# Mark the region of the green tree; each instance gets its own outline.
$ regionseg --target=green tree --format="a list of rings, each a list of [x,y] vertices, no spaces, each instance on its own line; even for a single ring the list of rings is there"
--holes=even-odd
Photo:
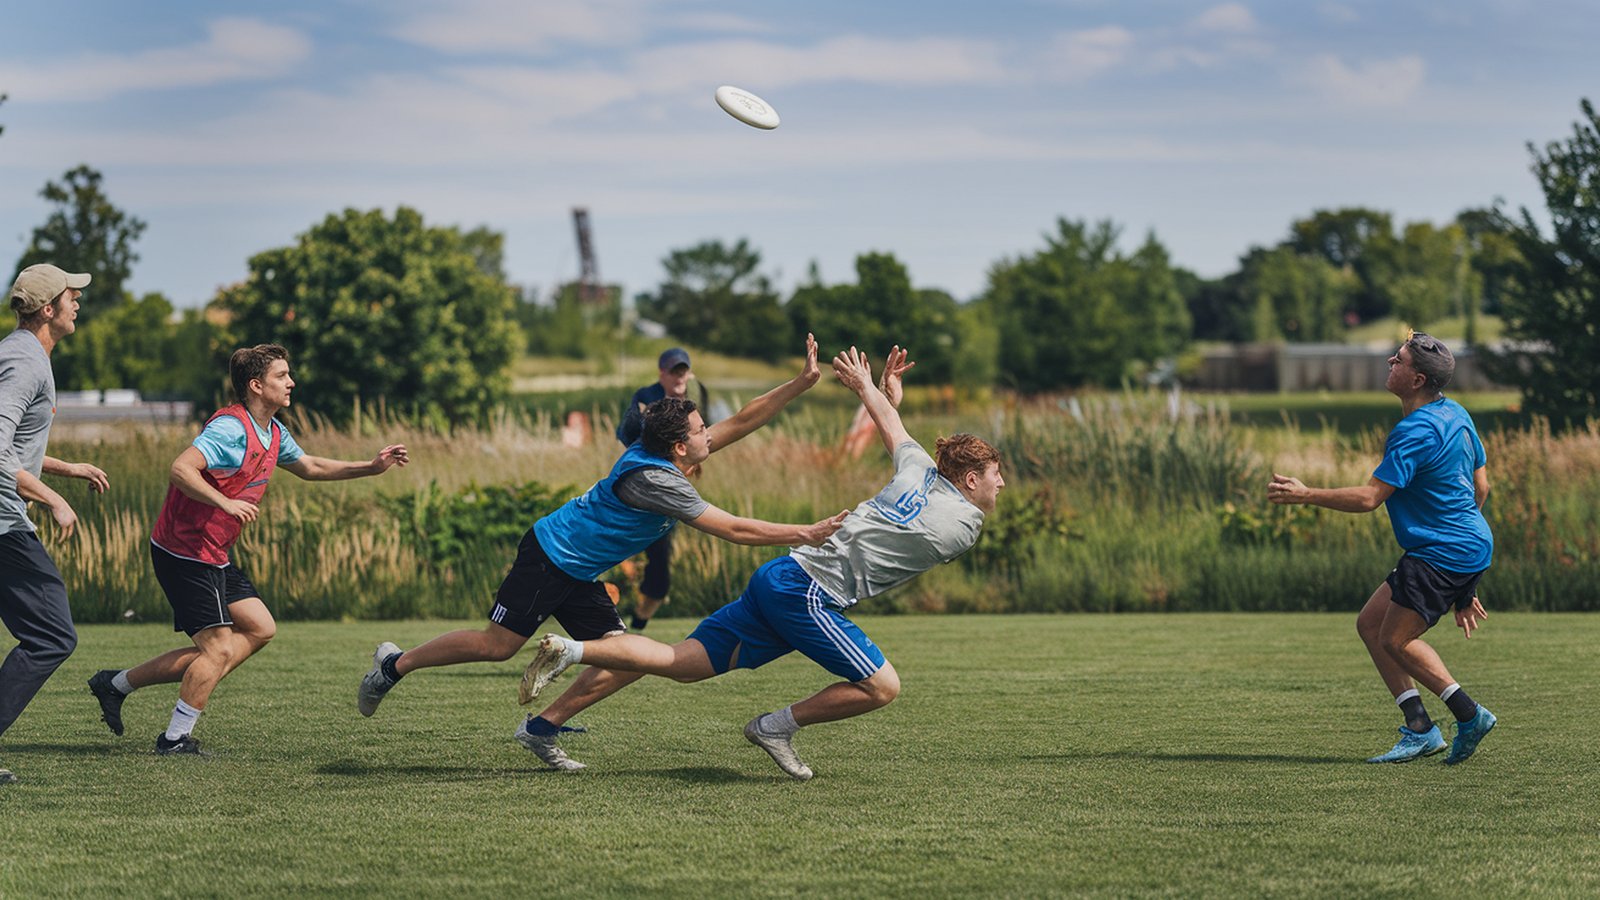
[[[392,408],[415,411],[450,422],[479,417],[504,400],[509,390],[508,367],[524,342],[514,316],[514,290],[484,261],[485,233],[426,225],[418,211],[400,206],[391,219],[380,210],[333,213],[299,237],[295,245],[261,252],[250,259],[247,281],[222,290],[213,303],[229,315],[228,338],[235,345],[276,342],[288,348],[305,405],[336,420],[346,419],[355,402],[383,400]]]
[[[1469,247],[1464,229],[1454,223],[1440,228],[1426,222],[1417,222],[1406,225],[1395,249],[1393,269],[1388,280],[1378,287],[1389,296],[1394,314],[1410,325],[1420,328],[1449,315],[1464,315],[1475,309],[1478,301],[1477,279],[1472,276]]]
[[[1388,213],[1365,208],[1354,207],[1335,210],[1317,210],[1310,218],[1296,221],[1291,226],[1290,246],[1298,252],[1319,255],[1334,267],[1353,274],[1359,280],[1359,288],[1350,296],[1347,312],[1353,312],[1359,320],[1366,321],[1391,314],[1390,297],[1379,288],[1389,277],[1395,245],[1392,221]]]
[[[1032,256],[998,262],[990,271],[985,303],[999,331],[999,379],[1023,390],[1040,390],[1088,384],[1113,384],[1175,351],[1180,336],[1187,340],[1187,313],[1173,275],[1161,272],[1166,256],[1151,237],[1134,259],[1123,256],[1116,248],[1119,231],[1109,220],[1095,224],[1058,218],[1056,235],[1046,235],[1047,247]]]
[[[1547,239],[1529,209],[1522,208],[1520,222],[1504,222],[1525,264],[1504,301],[1505,336],[1521,344],[1519,352],[1490,355],[1489,371],[1504,382],[1520,386],[1525,409],[1561,424],[1585,421],[1600,413],[1600,213],[1600,119],[1589,99],[1581,100],[1582,117],[1567,140],[1547,143],[1542,152],[1531,141],[1528,145],[1534,174],[1544,194],[1552,234]]]
[[[52,359],[58,387],[64,390],[132,388],[149,398],[186,399],[203,406],[217,399],[225,382],[226,353],[219,347],[217,330],[199,310],[188,310],[175,320],[173,304],[160,293],[149,293],[138,299],[126,298],[122,303],[105,310],[93,321],[80,325],[73,339],[58,345]]]
[[[28,246],[17,265],[16,271],[37,263],[52,263],[69,271],[90,273],[94,280],[81,299],[80,321],[88,322],[102,311],[120,305],[124,298],[124,285],[138,256],[131,248],[147,224],[116,207],[102,191],[102,174],[84,164],[66,172],[60,183],[48,182],[39,194],[57,207],[42,225],[34,229]]]
[[[1334,266],[1321,256],[1297,251],[1292,245],[1286,244],[1272,249],[1254,248],[1242,258],[1240,271],[1234,283],[1241,296],[1249,302],[1253,315],[1249,331],[1251,340],[1269,340],[1279,337],[1295,342],[1331,342],[1341,340],[1344,329],[1342,315],[1357,284],[1355,276],[1346,270]]]
[[[814,332],[823,351],[829,355],[852,344],[878,357],[896,343],[909,349],[917,363],[917,377],[925,383],[948,383],[954,379],[957,351],[964,323],[957,300],[942,290],[914,288],[907,269],[892,253],[865,253],[855,258],[856,284],[822,285],[814,275],[793,294],[785,309],[796,333]]]
[[[719,241],[707,241],[686,249],[674,250],[662,261],[667,277],[654,294],[640,294],[636,303],[641,316],[661,323],[667,331],[687,343],[726,354],[758,358],[774,362],[794,352],[788,324],[769,279],[759,272],[762,256],[743,239],[730,247]]]
[[[1508,288],[1526,267],[1517,245],[1514,226],[1501,209],[1497,207],[1467,209],[1458,214],[1455,221],[1461,228],[1468,244],[1470,264],[1478,280],[1478,293],[1483,313],[1498,315],[1502,312],[1503,298]]]

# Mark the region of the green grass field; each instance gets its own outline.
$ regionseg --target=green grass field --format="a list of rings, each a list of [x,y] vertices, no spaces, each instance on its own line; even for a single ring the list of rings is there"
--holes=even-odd
[[[1470,643],[1443,627],[1433,637],[1457,675],[1502,721],[1470,762],[1450,769],[1436,758],[1393,767],[1360,762],[1391,744],[1399,717],[1366,660],[1349,615],[1277,614],[860,617],[900,671],[905,691],[892,706],[856,720],[807,728],[796,745],[818,776],[792,783],[739,734],[748,717],[819,689],[829,678],[800,657],[693,686],[648,679],[577,719],[590,730],[564,742],[586,772],[550,772],[514,743],[516,679],[531,650],[508,662],[418,672],[399,685],[372,720],[354,713],[354,690],[380,638],[411,646],[454,623],[286,623],[274,644],[223,683],[198,727],[210,758],[156,758],[149,750],[175,699],[174,687],[149,688],[126,703],[127,737],[106,733],[83,681],[97,668],[135,663],[182,638],[156,625],[82,627],[80,647],[0,744],[0,761],[25,779],[0,791],[0,896],[772,896],[1594,896],[1600,893],[1600,733],[1590,696],[1599,678],[1600,618],[1580,614],[1496,614]],[[679,638],[693,623],[666,619],[651,629],[655,638]]]

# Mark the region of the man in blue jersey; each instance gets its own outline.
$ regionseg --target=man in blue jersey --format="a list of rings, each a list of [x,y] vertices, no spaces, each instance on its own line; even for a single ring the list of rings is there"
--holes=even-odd
[[[598,576],[670,532],[679,521],[724,540],[747,545],[818,544],[838,530],[848,511],[807,525],[778,524],[733,515],[702,500],[686,475],[710,454],[742,438],[770,420],[781,408],[815,384],[820,374],[814,337],[807,335],[806,361],[798,376],[750,402],[733,416],[708,428],[692,400],[663,398],[646,409],[641,439],[626,450],[605,479],[534,524],[521,541],[516,560],[500,588],[484,629],[452,631],[405,652],[389,641],[378,645],[372,668],[359,686],[357,707],[362,716],[371,716],[398,679],[415,669],[481,661],[501,661],[511,658],[547,618],[553,617],[575,638],[591,640],[623,634],[626,630]]]
[[[616,436],[625,449],[638,441],[642,434],[644,410],[657,401],[667,398],[687,399],[691,367],[689,354],[682,348],[674,347],[663,352],[658,359],[658,381],[637,390],[631,398],[616,430]],[[670,531],[645,549],[646,564],[630,626],[637,631],[644,630],[651,618],[667,600],[670,584],[670,567],[672,551],[672,535]],[[700,401],[699,410],[710,426],[707,393],[702,383],[699,392]],[[691,478],[699,473],[690,471]]]
[[[1496,716],[1467,696],[1422,635],[1449,610],[1468,639],[1486,614],[1476,594],[1477,583],[1492,562],[1493,538],[1481,510],[1489,491],[1484,447],[1466,410],[1441,394],[1454,372],[1454,358],[1444,344],[1424,333],[1413,333],[1390,359],[1386,388],[1400,399],[1404,416],[1388,436],[1383,459],[1365,486],[1324,489],[1310,488],[1294,478],[1275,474],[1267,490],[1270,501],[1281,504],[1309,504],[1346,512],[1369,512],[1384,504],[1404,554],[1396,567],[1372,595],[1358,616],[1357,631],[1405,718],[1397,744],[1368,762],[1403,762],[1445,750],[1445,741],[1423,706],[1416,681],[1441,698],[1458,722],[1445,764],[1465,762],[1496,723]]]
[[[840,679],[805,699],[752,719],[743,730],[747,740],[766,751],[784,772],[798,781],[812,778],[812,770],[799,758],[791,742],[801,727],[862,715],[891,703],[901,690],[898,674],[875,643],[842,613],[863,598],[876,596],[966,552],[976,541],[1004,486],[997,449],[973,434],[959,434],[937,441],[933,456],[908,434],[896,410],[901,394],[900,375],[910,367],[904,351],[895,347],[875,388],[866,359],[853,347],[832,362],[838,379],[861,398],[895,465],[895,475],[876,496],[858,505],[842,528],[818,547],[799,547],[757,569],[743,594],[704,620],[685,641],[669,646],[637,634],[591,643],[546,634],[524,678],[520,698],[525,704],[566,667],[581,662],[591,665],[549,708],[522,723],[514,737],[546,762],[562,770],[582,767],[554,745],[560,726],[572,716],[648,673],[688,683],[722,675],[736,668],[756,668],[797,650]]]

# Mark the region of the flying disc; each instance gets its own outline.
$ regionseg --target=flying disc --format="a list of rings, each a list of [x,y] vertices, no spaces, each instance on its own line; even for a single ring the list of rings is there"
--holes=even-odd
[[[733,86],[724,85],[717,88],[715,94],[716,101],[721,108],[735,118],[753,127],[768,130],[778,127],[780,120],[775,110],[761,98],[750,92]]]

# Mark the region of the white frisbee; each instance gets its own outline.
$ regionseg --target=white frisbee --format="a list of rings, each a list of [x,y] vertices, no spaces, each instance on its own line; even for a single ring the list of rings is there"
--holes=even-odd
[[[776,111],[762,99],[754,94],[739,88],[723,84],[715,90],[715,100],[721,108],[735,118],[753,127],[768,130],[778,127],[780,120]]]

